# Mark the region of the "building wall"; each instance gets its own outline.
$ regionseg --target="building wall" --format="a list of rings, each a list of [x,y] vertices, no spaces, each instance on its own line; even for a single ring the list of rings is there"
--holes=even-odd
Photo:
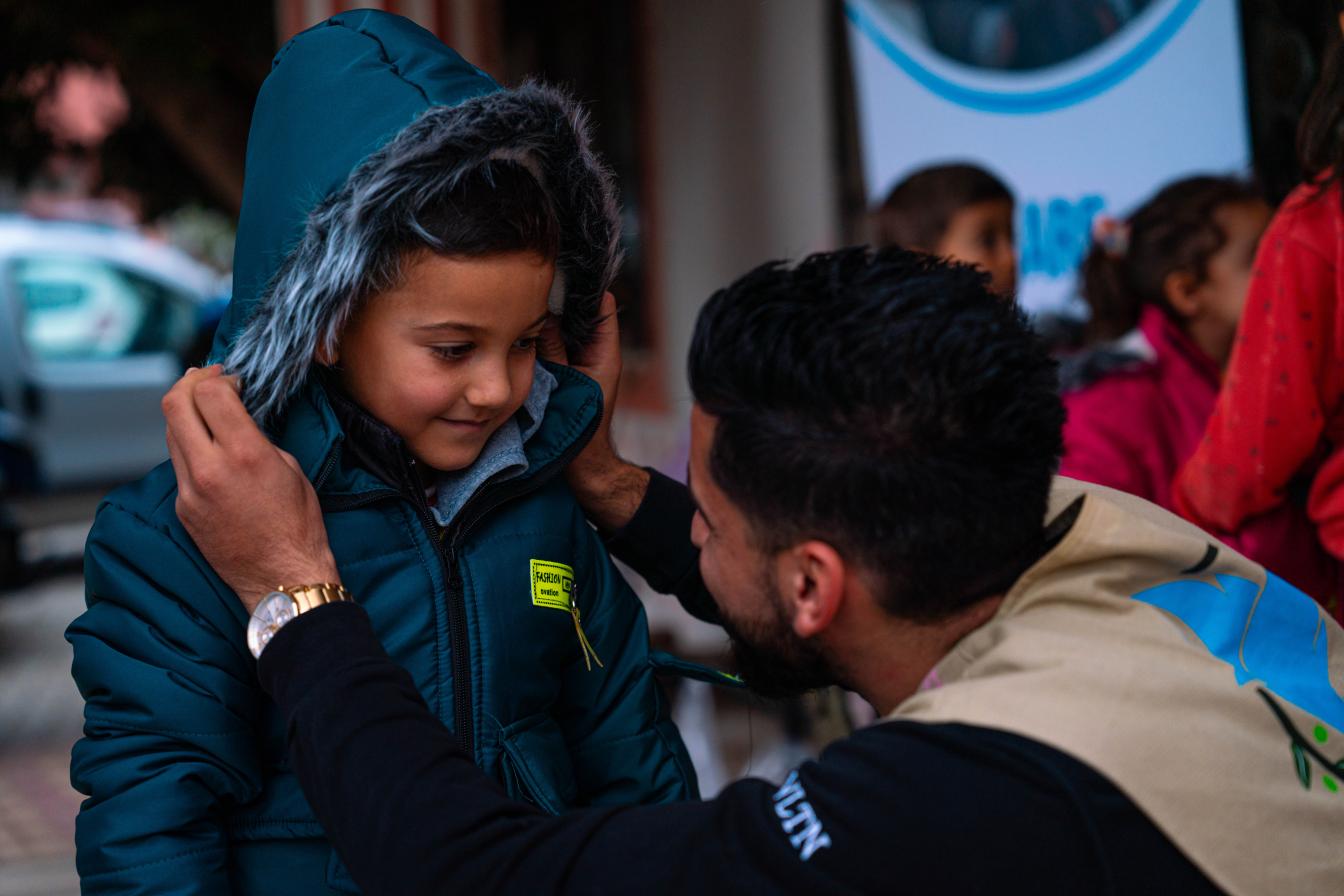
[[[647,147],[651,209],[651,290],[660,322],[660,351],[668,410],[665,414],[621,413],[618,437],[622,451],[634,459],[675,469],[684,461],[684,432],[690,404],[685,375],[685,359],[697,311],[711,293],[761,262],[834,247],[839,233],[829,11],[825,0],[646,0]]]

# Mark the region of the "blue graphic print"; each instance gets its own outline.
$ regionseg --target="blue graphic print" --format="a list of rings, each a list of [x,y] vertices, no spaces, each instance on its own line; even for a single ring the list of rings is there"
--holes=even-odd
[[[1270,692],[1344,732],[1344,700],[1329,681],[1327,633],[1324,612],[1312,599],[1270,573],[1262,593],[1255,582],[1236,576],[1219,574],[1215,577],[1220,588],[1200,579],[1184,579],[1139,592],[1132,597],[1167,611],[1185,623],[1216,657],[1232,666],[1239,685],[1259,679]]]
[[[898,46],[872,18],[864,7],[847,1],[843,7],[846,17],[896,65],[922,86],[944,99],[971,109],[1000,114],[1037,114],[1079,104],[1107,90],[1131,76],[1160,51],[1183,26],[1199,5],[1200,0],[1178,0],[1167,14],[1130,50],[1099,69],[1087,73],[1073,81],[1048,88],[1019,91],[989,89],[958,83],[949,75],[932,71]]]

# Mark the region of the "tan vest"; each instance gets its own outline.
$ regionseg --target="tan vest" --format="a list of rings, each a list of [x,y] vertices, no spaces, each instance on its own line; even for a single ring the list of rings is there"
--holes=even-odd
[[[930,686],[901,703],[891,718],[929,722],[961,722],[1009,731],[1055,747],[1104,773],[1215,883],[1232,894],[1344,894],[1344,632],[1310,599],[1191,525],[1146,502],[1112,490],[1059,478],[1051,498],[1051,518],[1083,495],[1080,514],[1064,539],[1018,580],[991,621],[962,640],[933,670]]]

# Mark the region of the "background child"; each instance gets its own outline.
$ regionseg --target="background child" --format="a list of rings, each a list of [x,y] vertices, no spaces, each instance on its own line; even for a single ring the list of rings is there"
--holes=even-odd
[[[583,344],[619,260],[616,202],[609,175],[592,154],[581,113],[569,99],[536,84],[506,91],[407,19],[361,10],[341,15],[296,37],[282,51],[259,96],[252,123],[233,303],[218,336],[250,410],[315,483],[341,582],[368,611],[382,641],[466,751],[510,792],[556,814],[572,806],[671,801],[695,796],[694,775],[653,679],[644,614],[559,474],[596,428],[603,403],[598,385],[567,368],[538,364],[536,338],[552,313],[571,348]],[[78,866],[84,893],[319,893],[356,891],[289,771],[284,720],[259,689],[237,602],[199,554],[174,512],[177,483],[168,464],[109,497],[100,509],[85,552],[88,611],[70,626],[75,678],[86,700],[85,737],[73,750],[71,779],[86,795],[77,823]],[[258,592],[316,583],[260,582]]]
[[[1246,183],[1219,177],[1193,177],[1168,185],[1134,212],[1127,222],[1104,222],[1082,269],[1084,295],[1093,313],[1086,327],[1091,347],[1063,364],[1062,379],[1067,418],[1061,474],[1124,490],[1170,509],[1170,483],[1178,467],[1194,452],[1216,400],[1222,367],[1226,364],[1246,294],[1252,258],[1270,215],[1269,206]],[[1214,531],[1225,541],[1322,601],[1332,594],[1339,576],[1336,565],[1316,544],[1304,513],[1288,506],[1236,533]]]
[[[971,164],[950,164],[921,169],[896,185],[873,215],[874,241],[879,246],[897,245],[975,265],[990,274],[992,288],[1002,295],[1013,296],[1017,285],[1017,257],[1014,236],[1014,198],[1002,181],[983,169]]]
[[[1307,509],[1321,543],[1337,558],[1344,558],[1344,406],[1344,216],[1344,47],[1336,34],[1315,92],[1300,124],[1298,138],[1301,166],[1309,179],[1286,198],[1261,242],[1246,308],[1222,391],[1202,444],[1180,472],[1174,488],[1176,510],[1198,524],[1213,530],[1239,532],[1258,516],[1284,506],[1305,493]],[[1339,593],[1332,594],[1336,617],[1344,616]],[[1344,31],[1344,3],[1339,3],[1341,27]]]

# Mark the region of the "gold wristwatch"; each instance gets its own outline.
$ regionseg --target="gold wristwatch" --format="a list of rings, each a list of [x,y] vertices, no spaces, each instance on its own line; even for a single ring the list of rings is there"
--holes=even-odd
[[[262,651],[279,629],[299,615],[328,603],[353,600],[350,594],[341,584],[322,583],[289,587],[281,586],[264,597],[252,613],[247,630],[247,640],[250,651],[258,659]]]

